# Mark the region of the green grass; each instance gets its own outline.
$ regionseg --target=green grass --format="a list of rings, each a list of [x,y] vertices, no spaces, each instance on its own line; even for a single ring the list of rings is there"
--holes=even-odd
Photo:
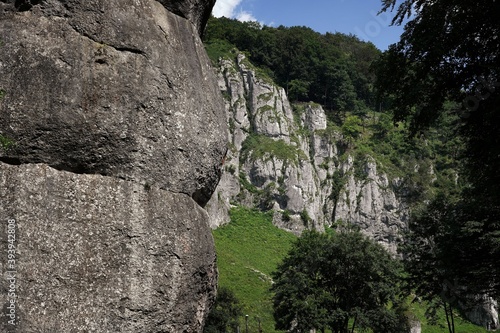
[[[292,234],[277,228],[272,223],[272,214],[239,207],[231,210],[231,223],[213,231],[218,258],[219,284],[232,290],[243,305],[243,313],[248,316],[249,332],[258,332],[258,318],[261,319],[263,332],[279,332],[274,330],[274,320],[272,316],[272,304],[269,289],[271,285],[271,274],[289,250],[292,242],[296,237]],[[242,333],[245,328],[244,317],[240,319]]]
[[[274,329],[274,320],[272,316],[272,307],[271,294],[269,290],[271,283],[270,275],[288,252],[296,236],[275,227],[272,223],[272,212],[265,213],[250,209],[239,207],[230,211],[231,223],[213,231],[218,259],[219,279],[219,286],[223,286],[232,290],[243,306],[243,314],[249,316],[249,332],[258,332],[258,319],[261,319],[263,332],[281,332]],[[443,309],[437,312],[438,318],[436,326],[429,324],[425,316],[427,304],[415,302],[409,306],[411,311],[420,321],[422,325],[422,333],[448,333],[447,325]],[[486,333],[487,331],[466,321],[455,312],[455,321],[456,333]],[[245,331],[245,320],[243,316],[240,320],[241,333]]]
[[[8,150],[14,146],[14,141],[9,138],[4,136],[0,134],[0,147],[4,149],[3,150],[7,151]]]
[[[212,61],[214,65],[218,65],[219,59],[223,58],[228,59],[234,59],[236,55],[235,46],[224,40],[216,40],[204,45],[209,57]]]
[[[423,302],[421,303],[415,302],[410,305],[410,309],[413,314],[420,320],[422,329],[422,333],[448,333],[447,323],[444,311],[441,307],[437,312],[437,321],[435,325],[431,325],[427,319],[425,315],[427,307],[427,303]],[[463,319],[458,313],[455,309],[454,313],[455,329],[456,333],[481,333],[492,332],[485,329],[481,327],[475,325]]]

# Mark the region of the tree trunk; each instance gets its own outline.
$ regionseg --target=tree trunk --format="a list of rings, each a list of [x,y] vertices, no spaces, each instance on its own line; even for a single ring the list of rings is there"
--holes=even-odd
[[[352,326],[351,333],[354,333],[356,323],[357,317],[357,313],[354,318],[353,324]]]
[[[448,327],[449,333],[454,333],[454,330],[453,332],[452,327],[450,321],[448,309],[447,304],[444,300],[443,303],[445,311],[446,318]]]

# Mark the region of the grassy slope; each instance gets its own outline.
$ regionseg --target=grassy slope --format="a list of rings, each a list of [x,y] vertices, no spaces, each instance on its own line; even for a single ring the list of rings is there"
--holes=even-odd
[[[435,325],[428,324],[425,318],[426,306],[423,304],[413,303],[410,307],[411,311],[418,317],[422,324],[422,333],[448,333],[446,318],[443,310],[438,311],[439,319]],[[485,329],[472,324],[466,321],[455,313],[454,319],[455,321],[455,329],[456,333],[483,333],[490,332]]]
[[[263,332],[269,333],[274,331],[274,321],[272,315],[272,304],[269,289],[271,285],[270,274],[275,270],[277,265],[287,253],[296,236],[272,226],[272,214],[242,208],[234,208],[231,212],[231,223],[213,231],[218,256],[219,278],[219,284],[232,290],[243,305],[243,313],[249,315],[249,332],[258,332],[258,318],[261,319]],[[422,333],[447,333],[446,321],[442,310],[437,325],[430,325],[425,322],[425,304],[412,303],[411,307],[412,312],[422,321]],[[464,321],[456,317],[456,333],[483,333],[488,331]],[[240,324],[241,332],[245,332],[245,323],[243,317]]]
[[[295,236],[277,228],[272,225],[272,215],[243,208],[236,208],[231,211],[231,223],[214,231],[214,236],[218,258],[219,278],[219,284],[229,288],[233,291],[243,305],[243,313],[249,315],[249,332],[258,332],[258,318],[261,319],[263,332],[274,332],[274,321],[272,317],[272,305],[269,290],[271,283],[270,275],[275,269],[279,261],[286,255]],[[241,320],[241,328],[243,333],[245,326],[244,319]]]

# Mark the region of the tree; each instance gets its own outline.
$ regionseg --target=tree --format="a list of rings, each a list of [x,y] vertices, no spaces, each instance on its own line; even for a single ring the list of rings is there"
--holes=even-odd
[[[459,299],[463,299],[467,291],[459,281],[464,268],[457,266],[453,259],[453,254],[462,245],[454,242],[453,234],[458,213],[456,205],[443,195],[439,195],[422,210],[414,212],[410,222],[409,231],[405,237],[405,242],[399,247],[404,259],[404,264],[407,277],[408,285],[415,293],[433,305],[442,306],[445,311],[449,332],[454,333],[454,325],[452,308],[457,306]]]
[[[349,115],[351,116],[347,116],[342,126],[342,131],[343,135],[347,137],[350,140],[354,139],[358,137],[362,131],[362,126],[361,128],[362,123],[361,119],[358,116],[354,115]]]
[[[500,114],[497,109],[500,102],[500,45],[498,38],[500,31],[500,2],[493,0],[474,2],[463,0],[406,0],[397,6],[397,0],[383,0],[383,10],[395,10],[394,23],[399,24],[406,18],[410,19],[399,42],[391,46],[379,62],[377,81],[380,99],[390,100],[396,119],[409,122],[414,134],[419,132],[437,119],[443,111],[445,102],[452,102],[461,106],[454,111],[461,120],[461,125],[456,134],[461,136],[465,144],[461,174],[467,184],[456,201],[441,207],[429,206],[427,217],[439,216],[441,225],[446,227],[447,237],[434,238],[433,245],[438,253],[448,252],[449,264],[440,267],[449,271],[444,276],[454,275],[453,268],[462,267],[455,279],[471,293],[486,293],[493,297],[500,297],[500,266],[497,261],[500,256],[500,174]],[[453,220],[438,211],[445,208],[453,214]],[[431,289],[433,276],[427,276]],[[419,232],[415,223],[413,231]],[[441,258],[435,258],[438,264]]]
[[[406,0],[397,7],[393,23],[401,23],[404,18],[411,14],[415,15],[406,25],[400,41],[389,48],[385,55],[378,72],[378,84],[382,94],[393,94],[397,120],[406,120],[409,115],[415,128],[424,126],[436,119],[445,101],[449,99],[462,104],[476,95],[476,89],[482,89],[481,96],[489,90],[491,96],[494,86],[498,87],[500,45],[497,40],[500,30],[500,25],[497,18],[500,13],[500,2],[493,0],[474,2],[463,0]],[[397,0],[382,0],[384,11],[395,7]]]
[[[236,332],[239,318],[242,316],[242,309],[237,298],[231,290],[224,287],[220,287],[217,296],[216,301],[209,314],[204,327],[204,333],[215,333]]]
[[[289,82],[288,90],[287,95],[288,93],[288,98],[293,101],[306,101],[307,99],[309,90],[310,82],[303,81],[295,79],[294,79]]]
[[[371,66],[374,60],[378,58],[380,53],[373,44],[363,42],[354,36],[337,33],[320,34],[307,27],[288,27],[280,26],[276,28],[224,18],[218,18],[211,17],[204,35],[204,42],[211,45],[217,40],[224,40],[246,53],[253,64],[269,73],[276,83],[286,89],[291,100],[310,101],[321,103],[329,110],[342,111],[363,110],[365,105],[373,105],[373,95],[374,75]]]
[[[352,231],[329,234],[323,234],[313,231],[306,231],[293,245],[288,255],[278,267],[277,271],[273,274],[274,283],[272,289],[274,293],[273,302],[277,329],[288,330],[292,332],[307,332],[313,328],[324,332],[327,328],[336,333],[347,333],[349,329],[349,320],[352,320],[352,332],[356,327],[377,329],[377,325],[385,328],[384,332],[405,332],[398,323],[400,318],[395,314],[395,306],[389,308],[388,303],[397,304],[398,286],[400,275],[400,263],[393,259],[382,246],[364,236],[360,232]]]

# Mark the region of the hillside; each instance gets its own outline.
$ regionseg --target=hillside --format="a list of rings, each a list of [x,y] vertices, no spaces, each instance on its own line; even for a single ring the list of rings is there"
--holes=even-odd
[[[460,174],[462,166],[459,157],[463,154],[464,144],[455,134],[460,121],[453,111],[457,106],[448,102],[436,123],[417,136],[410,135],[409,123],[393,122],[391,113],[385,110],[385,104],[373,105],[374,91],[367,95],[355,87],[347,96],[345,91],[338,96],[353,97],[355,102],[333,104],[317,99],[309,90],[300,96],[293,92],[292,76],[285,82],[273,60],[266,65],[260,60],[262,43],[251,44],[266,35],[270,38],[296,36],[298,44],[305,43],[305,36],[314,36],[312,44],[330,42],[330,62],[351,64],[349,75],[343,78],[351,84],[360,72],[370,73],[369,69],[377,59],[376,52],[365,58],[353,51],[371,47],[351,37],[339,35],[329,40],[330,36],[321,36],[305,28],[266,28],[223,20],[222,26],[228,22],[232,29],[248,37],[237,39],[238,34],[227,35],[222,30],[215,33],[208,28],[210,38],[205,37],[206,47],[219,76],[219,87],[225,99],[228,128],[229,146],[220,183],[207,207],[212,229],[231,227],[230,209],[235,205],[264,212],[273,225],[298,235],[305,229],[324,230],[348,225],[357,228],[395,254],[402,243],[413,211],[417,211],[438,196],[456,197],[464,185]],[[466,313],[479,325],[498,325],[497,314],[491,299],[484,304]],[[317,64],[302,63],[306,69],[309,82],[317,79]],[[423,321],[423,306],[414,310]],[[374,78],[364,74],[369,86],[374,84]],[[313,49],[307,57],[320,56]],[[244,48],[245,52],[241,51],[232,43]]]
[[[219,271],[219,286],[226,287],[233,291],[243,306],[243,313],[249,316],[249,327],[251,332],[257,332],[258,320],[261,319],[263,332],[274,332],[274,321],[272,315],[272,309],[271,296],[269,291],[272,281],[270,276],[279,262],[286,254],[295,236],[272,225],[272,215],[241,207],[231,210],[231,224],[213,231],[216,246],[217,258],[217,263]],[[240,321],[242,330],[244,326],[243,317]]]
[[[213,231],[216,247],[219,276],[219,286],[229,288],[237,296],[243,307],[243,314],[248,315],[249,332],[258,332],[259,318],[263,332],[269,333],[276,332],[272,315],[271,295],[269,291],[271,284],[270,274],[276,269],[277,265],[285,256],[295,238],[297,237],[272,225],[272,214],[241,207],[236,207],[231,210],[231,223]],[[426,304],[420,302],[416,299],[408,299],[411,316],[416,316],[422,324],[422,333],[447,333],[446,320],[443,311],[438,310],[437,317],[434,322],[426,318]],[[456,333],[484,333],[488,331],[468,322],[458,316],[456,316]],[[241,317],[239,322],[242,333],[245,328],[245,318]]]
[[[208,45],[209,54],[218,56],[219,86],[225,98],[228,125],[229,147],[221,180],[211,201],[207,206],[213,227],[229,222],[227,212],[231,203],[273,211],[274,224],[298,234],[306,228],[322,229],[337,224],[354,224],[395,253],[397,245],[407,224],[411,206],[439,191],[454,192],[457,187],[457,166],[447,151],[457,143],[445,131],[430,133],[428,138],[408,138],[404,125],[392,123],[386,114],[372,111],[361,117],[350,111],[339,112],[327,111],[318,103],[290,102],[285,91],[260,70],[248,61],[245,55],[229,45],[223,53],[220,45],[214,50]],[[443,154],[435,154],[439,148]]]

